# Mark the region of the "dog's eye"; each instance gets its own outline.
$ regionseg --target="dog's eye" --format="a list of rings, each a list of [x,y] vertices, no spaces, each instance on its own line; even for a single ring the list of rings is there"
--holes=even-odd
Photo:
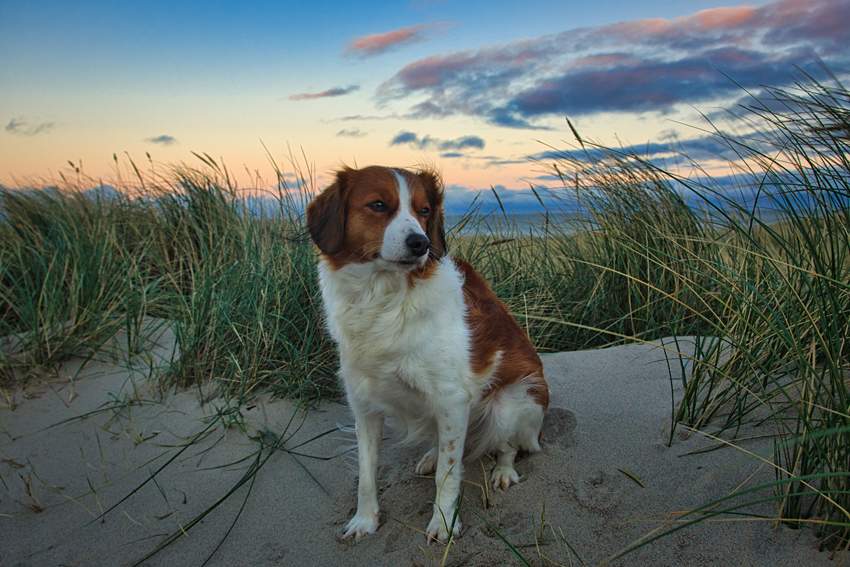
[[[419,215],[425,218],[427,218],[428,217],[430,213],[430,209],[428,207],[424,207],[419,211]]]
[[[380,201],[375,201],[368,204],[367,207],[376,212],[384,212],[388,210],[388,206],[384,202]]]

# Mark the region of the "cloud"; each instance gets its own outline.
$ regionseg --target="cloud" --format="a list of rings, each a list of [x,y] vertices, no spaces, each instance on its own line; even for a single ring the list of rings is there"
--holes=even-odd
[[[390,142],[390,146],[405,144],[415,144],[419,143],[419,140],[417,134],[412,132],[401,132],[394,137]]]
[[[344,129],[339,131],[336,135],[338,137],[364,137],[368,135],[368,134],[364,132],[359,129]]]
[[[383,115],[384,116],[376,115],[359,115],[352,115],[331,119],[326,122],[334,122],[339,121],[343,122],[354,121],[365,121],[388,120],[393,120],[401,118],[397,114]]]
[[[483,139],[477,136],[466,136],[450,141],[440,142],[438,147],[442,150],[446,150],[450,149],[459,150],[467,148],[484,149],[485,143]]]
[[[763,84],[779,85],[789,83],[794,68],[813,69],[818,57],[834,68],[848,68],[850,56],[850,3],[845,0],[781,0],[758,7],[734,7],[705,10],[683,18],[642,20],[565,31],[561,33],[424,58],[407,65],[380,86],[377,94],[379,101],[416,97],[420,101],[411,107],[410,115],[421,119],[457,115],[477,116],[492,124],[512,128],[541,128],[536,122],[552,116],[578,116],[606,112],[668,112],[676,104],[692,104],[738,97],[741,88],[756,89]]]
[[[345,51],[345,55],[356,55],[363,58],[379,55],[402,45],[422,42],[426,40],[429,33],[435,30],[453,25],[446,22],[423,24],[406,27],[385,33],[354,37],[349,40],[349,44]]]
[[[435,149],[441,152],[445,152],[442,157],[461,157],[460,151],[466,149],[483,149],[485,146],[485,141],[481,138],[477,136],[465,136],[457,138],[453,140],[442,140],[433,138],[428,135],[421,138],[415,132],[403,131],[396,135],[390,142],[389,146],[403,145],[407,144],[422,150],[429,149]]]
[[[32,123],[21,117],[17,117],[11,119],[5,127],[6,131],[12,134],[27,136],[33,136],[42,133],[47,133],[55,127],[57,123],[47,121],[36,123]]]
[[[360,89],[360,85],[352,85],[347,87],[335,87],[319,93],[302,93],[289,96],[289,100],[299,101],[300,100],[309,100],[341,96],[351,93]]]
[[[653,163],[668,171],[677,167],[688,167],[694,164],[702,164],[714,160],[737,161],[740,157],[729,143],[717,134],[711,134],[695,138],[682,140],[672,135],[661,142],[655,142],[609,148],[588,147],[579,149],[547,150],[526,156],[527,161],[538,162],[547,165],[552,162],[565,161],[580,164],[589,164],[609,159],[613,153],[619,157],[636,156]],[[536,179],[544,180],[546,176],[541,176]]]
[[[168,135],[162,135],[154,137],[147,138],[143,141],[164,146],[169,146],[173,145],[177,143],[177,139],[172,136]]]

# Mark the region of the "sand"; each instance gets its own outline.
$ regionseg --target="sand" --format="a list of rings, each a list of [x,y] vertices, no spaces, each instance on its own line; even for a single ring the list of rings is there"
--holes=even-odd
[[[11,393],[0,413],[0,566],[109,565],[295,565],[440,565],[490,566],[523,564],[501,539],[506,538],[531,565],[582,565],[565,540],[588,566],[598,564],[663,526],[674,527],[684,512],[775,476],[762,460],[731,447],[693,453],[716,445],[712,438],[679,430],[669,445],[671,408],[682,389],[669,378],[663,350],[642,344],[543,356],[551,397],[542,453],[521,456],[516,467],[523,481],[505,492],[482,489],[492,462],[466,462],[461,536],[449,546],[428,545],[422,532],[430,519],[435,482],[413,473],[424,447],[384,443],[379,474],[382,525],[377,533],[356,542],[341,539],[340,532],[357,505],[351,416],[344,404],[331,401],[307,412],[283,400],[260,399],[215,420],[227,403],[200,390],[162,392],[147,376],[172,356],[172,338],[166,329],[148,360],[130,364],[106,353],[79,371],[81,360],[71,360],[53,377],[31,382],[25,389]],[[617,566],[837,566],[842,560],[820,551],[813,532],[752,520],[729,521],[729,516],[689,526],[611,562]],[[747,451],[771,457],[771,441],[746,442]],[[747,511],[769,517],[776,514],[776,504],[764,504]],[[537,541],[542,520],[545,524],[542,542]]]

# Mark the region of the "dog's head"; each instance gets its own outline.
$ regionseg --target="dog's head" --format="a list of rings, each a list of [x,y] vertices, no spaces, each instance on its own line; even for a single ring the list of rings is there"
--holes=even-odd
[[[443,257],[446,252],[444,229],[443,190],[440,175],[430,170],[412,172],[408,170],[374,166],[357,170],[346,167],[336,173],[336,180],[307,206],[307,226],[313,240],[333,268],[338,269],[347,264],[374,262],[378,268],[406,272],[421,268]]]

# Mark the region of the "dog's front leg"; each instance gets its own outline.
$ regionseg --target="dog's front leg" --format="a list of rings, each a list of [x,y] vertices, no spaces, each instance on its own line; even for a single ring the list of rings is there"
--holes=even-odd
[[[374,533],[379,526],[378,515],[379,509],[377,497],[377,471],[383,431],[384,417],[377,414],[372,413],[363,415],[355,415],[355,425],[358,447],[359,477],[358,484],[358,506],[356,514],[348,523],[344,537],[354,535],[356,540],[366,534]]]
[[[427,528],[428,540],[437,539],[441,541],[447,540],[450,531],[456,537],[460,532],[460,520],[457,514],[462,476],[462,459],[469,415],[467,403],[460,402],[442,410],[438,420],[439,440],[436,476],[436,486],[437,490],[433,516]]]

